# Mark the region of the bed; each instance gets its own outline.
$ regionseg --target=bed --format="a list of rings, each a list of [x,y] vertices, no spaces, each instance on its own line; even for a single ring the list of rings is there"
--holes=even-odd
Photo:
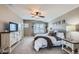
[[[62,39],[64,39],[64,33],[60,32],[56,32],[58,33],[53,33],[51,36],[49,33],[43,34],[39,34],[35,35],[33,43],[33,48],[34,46],[35,51],[39,51],[41,47],[42,48],[51,48],[55,46],[61,46],[62,42]]]

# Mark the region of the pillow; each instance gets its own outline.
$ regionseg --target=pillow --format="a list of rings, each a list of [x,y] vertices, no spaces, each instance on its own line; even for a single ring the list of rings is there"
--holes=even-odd
[[[50,33],[49,31],[48,36],[51,36],[51,32]]]
[[[64,33],[60,32],[62,33],[58,32],[57,31],[56,36],[61,38],[64,39]]]
[[[49,32],[48,35],[51,36],[56,36],[56,32]]]

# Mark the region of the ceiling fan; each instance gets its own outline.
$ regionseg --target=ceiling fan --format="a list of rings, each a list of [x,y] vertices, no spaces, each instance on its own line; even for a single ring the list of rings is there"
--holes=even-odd
[[[34,17],[39,18],[45,18],[45,12],[40,9],[42,8],[38,7],[31,7],[27,9],[31,12],[29,13],[32,15],[33,19]]]
[[[45,16],[41,14],[43,13],[41,12],[38,11],[31,13],[33,17],[37,16],[43,18],[45,18]]]

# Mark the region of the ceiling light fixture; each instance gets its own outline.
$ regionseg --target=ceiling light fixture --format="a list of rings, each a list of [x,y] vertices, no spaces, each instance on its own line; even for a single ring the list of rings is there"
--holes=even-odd
[[[37,17],[36,16],[38,17],[45,18],[44,14],[43,16],[41,12],[37,11],[35,12],[33,12],[31,13],[33,17]]]
[[[31,13],[32,17],[39,18],[45,18],[45,13],[44,12],[40,10],[40,7],[39,9],[35,8],[31,8],[30,11],[30,15]]]

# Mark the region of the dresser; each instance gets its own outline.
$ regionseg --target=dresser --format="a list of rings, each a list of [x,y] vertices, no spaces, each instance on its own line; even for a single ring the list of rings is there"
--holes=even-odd
[[[78,53],[79,45],[79,41],[77,40],[64,39],[61,41],[63,41],[62,46],[62,50],[66,51],[67,53],[72,54]]]
[[[12,51],[14,47],[13,46],[20,41],[21,38],[19,38],[19,33],[17,32],[0,32],[0,52],[3,53],[11,53],[11,51]],[[13,47],[13,48],[12,49],[12,47]]]

